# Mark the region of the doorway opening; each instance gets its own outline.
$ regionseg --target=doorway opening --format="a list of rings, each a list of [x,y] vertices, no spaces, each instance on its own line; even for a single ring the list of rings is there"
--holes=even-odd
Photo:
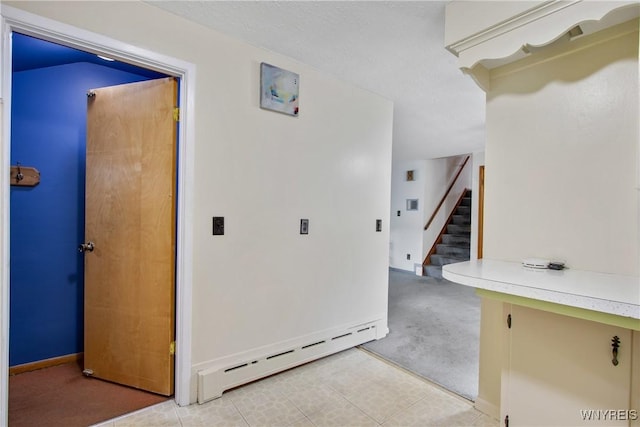
[[[0,191],[2,203],[0,212],[1,232],[0,258],[4,267],[0,273],[0,325],[2,325],[0,349],[0,420],[7,420],[8,415],[9,331],[9,299],[10,277],[9,261],[10,197],[9,160],[10,156],[11,90],[12,81],[11,58],[11,33],[18,32],[96,54],[102,54],[123,62],[162,72],[180,79],[179,84],[180,125],[178,131],[178,156],[176,231],[176,256],[175,369],[175,402],[182,407],[196,400],[191,397],[192,372],[191,359],[192,330],[191,325],[193,270],[193,243],[195,139],[194,100],[196,95],[195,64],[130,44],[5,5],[2,9],[3,37],[3,59],[1,97],[4,103],[0,105],[3,116],[3,134],[0,140],[3,160]]]
[[[424,194],[423,215],[411,218],[404,214],[391,217],[391,243],[397,247],[420,247],[430,260],[430,265],[412,264],[394,256],[389,272],[388,323],[390,332],[385,338],[362,345],[365,349],[450,391],[472,401],[477,400],[479,377],[480,300],[472,288],[453,283],[443,278],[442,271],[443,265],[475,259],[475,234],[478,230],[477,217],[474,212],[478,199],[478,186],[473,164],[484,159],[469,154],[417,163],[413,162],[394,164],[396,171],[392,185],[392,203],[403,202],[407,194]],[[405,182],[405,169],[415,169],[414,182]],[[407,229],[416,230],[409,234]]]
[[[10,191],[11,239],[10,243],[11,277],[9,365],[11,373],[19,373],[67,362],[71,367],[76,366],[76,374],[82,379],[82,369],[77,365],[83,354],[84,272],[83,256],[76,249],[85,237],[85,173],[87,106],[87,94],[90,89],[168,77],[165,73],[149,70],[15,32],[12,37],[11,164],[36,167],[41,175],[41,182],[33,187],[12,185]],[[21,407],[11,398],[21,394],[11,388],[9,415],[15,415],[13,409]],[[123,407],[123,411],[130,412],[132,407]],[[66,383],[80,385],[79,380]],[[70,411],[77,411],[77,407],[70,407]],[[25,381],[12,381],[19,385]]]

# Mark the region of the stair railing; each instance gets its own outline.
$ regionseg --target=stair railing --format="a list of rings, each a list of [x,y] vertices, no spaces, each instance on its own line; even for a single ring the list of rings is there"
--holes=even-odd
[[[443,226],[435,240],[430,250],[425,257],[423,261],[423,267],[431,264],[431,256],[437,252],[437,246],[442,243],[443,239],[443,235],[446,233],[447,227],[451,221],[454,214],[457,209],[461,204],[464,198],[469,190],[465,189],[461,194],[453,208],[449,216],[445,222]]]
[[[433,221],[453,188],[464,168],[468,162],[471,156],[467,156],[455,176],[444,195],[435,209],[433,213],[424,228],[424,230],[427,230]]]

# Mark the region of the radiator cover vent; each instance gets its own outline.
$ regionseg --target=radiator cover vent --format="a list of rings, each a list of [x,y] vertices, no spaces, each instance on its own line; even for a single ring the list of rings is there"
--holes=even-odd
[[[355,346],[372,340],[384,337],[388,332],[386,325],[380,319],[340,330],[332,331],[325,337],[314,336],[312,340],[307,341],[302,344],[268,353],[261,357],[252,357],[247,360],[238,360],[225,366],[202,369],[197,372],[198,382],[197,402],[201,404],[221,396],[224,391],[232,388],[317,359]]]

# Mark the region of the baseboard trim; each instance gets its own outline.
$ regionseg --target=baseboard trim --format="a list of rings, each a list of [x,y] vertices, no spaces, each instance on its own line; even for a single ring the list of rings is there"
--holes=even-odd
[[[83,357],[83,352],[79,352],[81,353],[77,353],[41,360],[27,363],[13,366],[9,367],[9,375],[14,375],[50,367],[68,363],[73,362],[80,361]]]
[[[383,338],[388,332],[385,318],[353,325],[349,327],[341,327],[289,341],[276,344],[267,348],[258,349],[207,363],[208,367],[202,364],[196,369],[198,385],[197,394],[197,400],[200,404],[220,397],[224,391],[270,375],[364,343],[373,340]]]
[[[500,412],[499,407],[479,397],[477,397],[474,404],[475,409],[497,420],[498,420],[500,416]]]

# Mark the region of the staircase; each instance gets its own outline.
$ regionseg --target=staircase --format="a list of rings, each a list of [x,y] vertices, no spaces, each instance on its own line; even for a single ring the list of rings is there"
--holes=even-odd
[[[424,275],[442,279],[442,265],[470,260],[471,209],[471,190],[466,190],[459,204],[451,216],[438,239],[435,246],[436,249],[434,253],[430,253],[425,260],[423,267]]]

